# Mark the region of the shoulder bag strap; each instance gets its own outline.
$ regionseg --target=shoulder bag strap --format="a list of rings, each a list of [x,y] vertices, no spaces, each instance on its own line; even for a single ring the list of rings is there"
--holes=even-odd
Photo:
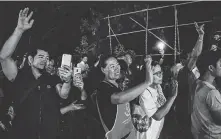
[[[97,95],[96,98],[96,104],[99,116],[100,119],[103,127],[106,133],[109,131],[109,130],[105,124],[101,115],[100,110],[98,104]]]

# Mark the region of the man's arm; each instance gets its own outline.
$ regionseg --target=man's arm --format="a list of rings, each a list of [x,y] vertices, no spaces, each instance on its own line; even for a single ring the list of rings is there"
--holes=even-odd
[[[145,60],[146,64],[146,80],[145,82],[138,85],[132,88],[119,93],[115,93],[111,96],[111,100],[112,104],[120,104],[132,101],[134,99],[144,92],[145,89],[151,84],[152,84],[153,76],[151,68],[151,63],[152,61],[151,57],[147,57]]]
[[[81,91],[81,100],[86,100],[87,98],[87,91],[86,93],[85,89],[80,89]]]
[[[58,68],[60,77],[63,82],[64,80],[64,83],[63,84],[59,84],[56,86],[57,92],[61,98],[66,99],[68,98],[69,93],[71,89],[71,83],[72,71],[71,67],[65,66],[61,68]]]
[[[3,71],[5,75],[8,79],[8,80],[13,81],[17,75],[18,70],[15,62],[11,57],[15,50],[19,41],[21,38],[23,33],[27,30],[31,28],[34,22],[34,20],[29,21],[32,16],[33,12],[32,12],[27,16],[29,10],[28,8],[24,8],[26,9],[20,11],[19,15],[18,22],[17,26],[13,33],[5,43],[3,46],[2,50],[0,52],[0,60],[2,67]]]
[[[71,89],[71,83],[69,82],[70,83],[57,84],[56,89],[57,87],[57,92],[62,99],[67,99],[70,91]]]
[[[168,99],[162,107],[160,107],[152,117],[154,119],[158,121],[165,117],[165,115],[169,112],[172,105],[176,97],[172,97]]]
[[[159,64],[162,65],[164,61],[164,50],[159,50],[159,52],[161,55],[161,57],[159,61]]]
[[[99,59],[95,62],[94,67],[96,67],[96,69],[100,62],[101,55],[99,55],[98,58]]]
[[[187,66],[190,71],[196,66],[197,59],[200,55],[202,51],[203,44],[204,32],[204,24],[200,26],[196,25],[198,24],[196,22],[195,25],[197,31],[199,35],[199,36],[194,48],[193,49],[190,55],[190,57],[188,61]]]

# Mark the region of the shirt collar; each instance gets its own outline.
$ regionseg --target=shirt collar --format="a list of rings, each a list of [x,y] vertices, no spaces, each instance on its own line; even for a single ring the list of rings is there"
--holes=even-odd
[[[201,81],[210,88],[212,89],[216,89],[216,87],[210,83],[206,81]]]

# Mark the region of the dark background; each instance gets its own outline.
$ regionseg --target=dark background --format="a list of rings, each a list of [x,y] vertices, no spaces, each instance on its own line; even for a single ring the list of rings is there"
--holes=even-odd
[[[150,8],[178,3],[182,3],[180,1],[174,2],[159,1],[155,2],[116,2],[63,2],[55,1],[57,2],[49,1],[42,2],[0,2],[0,41],[1,47],[6,40],[16,27],[19,10],[28,7],[34,11],[33,19],[36,19],[32,29],[25,33],[19,44],[19,49],[16,50],[16,55],[23,55],[32,44],[34,44],[40,40],[47,42],[51,54],[57,56],[63,53],[72,53],[75,47],[80,45],[80,18],[83,17],[89,16],[88,12],[91,7],[95,8],[105,16],[110,15],[113,8],[119,7],[123,7],[126,5],[141,4],[148,4]],[[199,2],[185,5],[177,6],[179,24],[189,23],[196,21],[213,20],[213,23],[206,23],[205,29],[206,35],[204,48],[207,49],[209,37],[211,32],[220,28],[219,16],[221,15],[221,2],[217,2]],[[149,20],[149,28],[170,25],[174,25],[174,11],[173,7],[150,11],[151,18]],[[145,38],[145,32],[135,34],[119,36],[118,39],[127,49],[134,49],[137,54],[144,54]],[[198,36],[196,31],[194,25],[179,27],[181,50],[190,51],[193,47]],[[174,46],[174,28],[164,29],[164,35],[166,42],[172,46]],[[104,38],[108,35],[107,20],[103,20],[99,33],[100,36]],[[122,16],[122,21],[125,27],[122,32],[134,31],[127,27],[134,21],[129,20],[127,16]],[[150,34],[148,37],[148,50],[150,53],[158,40]],[[107,39],[100,44],[104,50],[109,51],[109,40]],[[171,58],[166,58],[167,62],[172,62],[172,56],[167,56]],[[174,53],[168,47],[165,53]],[[113,37],[112,41],[114,46],[116,43],[116,39]],[[134,30],[139,30],[143,28],[138,27]],[[139,19],[135,16],[131,15],[135,19]],[[141,22],[145,27],[145,22]],[[154,16],[157,12],[161,13]],[[154,30],[153,32],[159,35]]]

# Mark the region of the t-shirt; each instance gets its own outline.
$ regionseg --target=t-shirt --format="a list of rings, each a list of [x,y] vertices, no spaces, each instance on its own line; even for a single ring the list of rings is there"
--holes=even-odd
[[[141,94],[139,102],[140,105],[143,109],[147,115],[147,116],[151,118],[151,124],[148,130],[143,134],[138,133],[139,139],[158,139],[161,131],[163,127],[164,122],[164,118],[163,118],[159,121],[154,120],[152,117],[161,106],[163,106],[166,101],[166,99],[163,94],[161,87],[159,86],[157,90],[150,87],[149,87]]]
[[[119,104],[118,105],[114,104],[111,103],[111,96],[113,93],[117,93],[121,92],[121,90],[112,84],[106,81],[104,81],[99,85],[101,85],[98,90],[98,97],[97,95],[98,101],[98,105],[100,110],[101,116],[105,125],[107,126],[108,130],[106,133],[107,134],[100,133],[104,135],[109,139],[134,139],[135,136],[132,131],[133,129],[133,125],[131,119],[129,103]]]
[[[11,130],[9,134],[9,139],[25,138],[32,139],[40,138],[43,139],[55,139],[58,130],[60,110],[59,109],[59,97],[56,92],[55,87],[59,80],[59,78],[55,76],[52,76],[44,74],[42,75],[36,80],[32,72],[30,66],[22,70],[18,73],[16,78],[13,83],[13,91],[15,103],[16,104],[15,109],[16,115],[13,121],[13,125]],[[25,91],[29,89],[31,86],[35,88],[29,93],[28,97],[24,100],[22,104],[17,103],[22,97]],[[34,87],[33,83],[37,81],[39,79],[39,84]]]
[[[117,105],[111,103],[111,96],[114,92],[115,93],[122,91],[114,85],[110,83],[105,81],[106,82],[102,81],[104,82],[101,82],[97,90],[98,91],[97,98],[101,115],[105,124],[109,130],[111,130],[114,124],[116,116],[117,110]]]
[[[197,83],[193,104],[193,111],[191,115],[192,126],[191,130],[194,137],[194,139],[221,139],[221,126],[216,124],[213,119],[211,115],[211,110],[214,111],[221,111],[221,95],[220,93],[214,86],[207,82],[203,81],[198,81]]]

